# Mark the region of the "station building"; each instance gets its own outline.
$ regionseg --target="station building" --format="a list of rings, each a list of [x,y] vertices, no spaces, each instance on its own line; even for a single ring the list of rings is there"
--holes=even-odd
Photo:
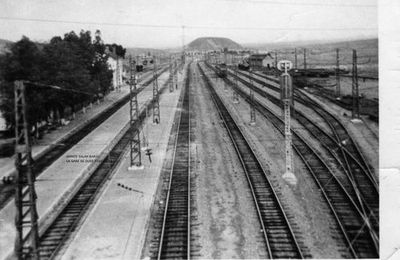
[[[253,54],[249,56],[248,60],[250,67],[254,69],[271,68],[275,66],[275,61],[271,54],[269,53],[265,53],[267,54]]]

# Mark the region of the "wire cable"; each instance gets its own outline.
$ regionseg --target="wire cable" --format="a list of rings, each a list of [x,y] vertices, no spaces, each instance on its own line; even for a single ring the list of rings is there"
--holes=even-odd
[[[234,2],[242,2],[262,4],[279,5],[301,6],[311,6],[332,7],[341,7],[345,8],[350,7],[362,7],[377,8],[377,4],[362,4],[342,3],[330,3],[302,2],[290,2],[280,1],[260,0],[219,0],[217,1]]]
[[[370,31],[374,31],[378,29],[374,27],[354,27],[344,28],[334,27],[330,28],[326,27],[322,28],[314,27],[293,27],[289,28],[279,27],[239,27],[207,26],[185,25],[184,28],[195,29],[206,29],[229,30],[253,30],[276,31]],[[102,22],[80,21],[61,20],[47,19],[30,18],[14,17],[9,17],[1,16],[0,20],[12,20],[16,21],[39,22],[56,23],[73,24],[94,25],[117,26],[134,27],[153,28],[176,29],[182,29],[182,25],[167,25],[147,24],[125,23],[112,23]]]
[[[27,84],[41,87],[45,87],[60,90],[65,91],[76,92],[74,93],[85,94],[91,96],[95,94],[96,93],[93,93],[77,90],[65,88],[59,86],[53,85],[51,85],[40,83],[28,81],[22,81]]]

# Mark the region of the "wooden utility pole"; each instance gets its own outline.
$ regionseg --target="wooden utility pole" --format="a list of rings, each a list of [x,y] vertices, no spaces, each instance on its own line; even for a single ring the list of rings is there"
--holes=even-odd
[[[31,151],[32,148],[31,143],[30,129],[27,117],[26,97],[25,84],[21,81],[16,81],[14,84],[15,108],[15,153],[16,151],[15,163],[17,171],[15,193],[15,201],[16,209],[15,224],[17,231],[14,250],[15,256],[19,259],[34,259],[36,260],[40,258],[39,251],[38,218],[36,203],[37,196],[35,190],[35,175],[33,171],[33,161]]]

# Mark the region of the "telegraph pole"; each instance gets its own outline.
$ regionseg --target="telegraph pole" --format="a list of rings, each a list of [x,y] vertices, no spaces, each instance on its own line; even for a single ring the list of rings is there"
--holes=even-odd
[[[356,50],[353,50],[353,57],[352,76],[352,118],[355,119],[359,119],[360,117],[360,112],[359,93],[358,77],[357,64],[357,55]]]
[[[38,217],[36,203],[37,196],[35,190],[35,176],[32,168],[33,166],[31,139],[27,117],[26,99],[25,92],[25,84],[21,81],[16,81],[14,84],[15,108],[15,148],[16,156],[15,163],[17,171],[16,179],[15,198],[16,211],[15,224],[17,231],[15,242],[14,253],[17,259],[39,259],[39,246],[38,223]]]
[[[154,56],[153,61],[154,66],[153,75],[153,117],[153,123],[155,124],[159,124],[160,122],[160,114],[159,99],[158,86],[157,73],[157,69],[156,56]]]
[[[339,72],[340,74],[339,56],[339,48],[337,48],[336,51],[336,95],[337,99],[340,99],[340,76]]]
[[[133,64],[131,56],[129,59],[130,67],[130,79],[129,83],[130,87],[130,129],[131,133],[130,148],[130,167],[127,169],[132,170],[143,169],[143,166],[141,160],[140,133],[139,128],[139,111],[137,97],[138,92],[137,91],[136,75],[134,75],[134,69]]]
[[[256,123],[256,116],[254,104],[254,92],[252,88],[253,87],[252,73],[250,69],[248,70],[249,74],[250,84],[252,87],[250,87],[250,125],[255,125]]]
[[[292,81],[291,77],[287,71],[292,68],[292,62],[284,60],[279,62],[278,67],[283,72],[280,77],[281,88],[282,90],[282,94],[281,98],[283,102],[284,108],[285,135],[285,153],[286,157],[285,170],[283,177],[288,183],[292,185],[296,185],[297,179],[294,174],[293,168],[292,136],[291,138],[291,119],[290,121],[291,114],[290,110],[293,97]]]

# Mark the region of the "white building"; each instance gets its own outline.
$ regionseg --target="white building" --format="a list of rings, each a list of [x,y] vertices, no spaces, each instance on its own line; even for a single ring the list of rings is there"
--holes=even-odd
[[[113,72],[113,78],[112,82],[113,88],[118,90],[122,85],[123,83],[123,59],[112,53],[110,53],[107,61],[109,65],[109,67]]]

